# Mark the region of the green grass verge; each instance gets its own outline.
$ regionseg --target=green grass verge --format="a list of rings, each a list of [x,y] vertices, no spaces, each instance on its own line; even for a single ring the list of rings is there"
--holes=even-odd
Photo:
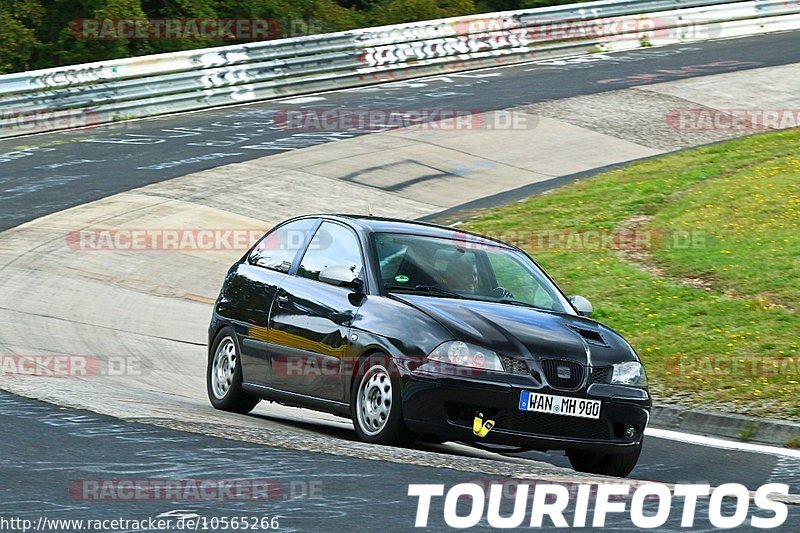
[[[751,137],[665,156],[602,174],[508,206],[481,212],[463,224],[468,229],[520,242],[569,294],[581,294],[592,300],[596,310],[594,317],[624,334],[645,361],[656,402],[715,408],[770,418],[800,419],[800,317],[797,312],[800,298],[800,129]],[[635,232],[643,247],[600,245],[587,239],[596,230],[629,237]],[[551,229],[568,236],[562,245],[540,236]]]

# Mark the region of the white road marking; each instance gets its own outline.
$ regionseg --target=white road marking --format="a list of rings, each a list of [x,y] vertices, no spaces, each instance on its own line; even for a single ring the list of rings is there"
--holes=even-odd
[[[316,96],[303,96],[299,97],[295,97],[279,100],[281,102],[287,104],[303,104],[317,101],[326,100],[326,97]]]
[[[773,483],[785,483],[794,486],[797,482],[798,470],[798,461],[783,457],[777,459],[777,463],[769,477],[768,482]]]
[[[465,74],[451,74],[447,76],[453,77],[472,78],[484,78],[501,76],[501,73],[469,73]]]
[[[758,453],[788,457],[796,459],[800,459],[800,450],[739,442],[710,437],[654,428],[646,428],[645,435],[657,438],[661,438],[686,443],[744,452]]]

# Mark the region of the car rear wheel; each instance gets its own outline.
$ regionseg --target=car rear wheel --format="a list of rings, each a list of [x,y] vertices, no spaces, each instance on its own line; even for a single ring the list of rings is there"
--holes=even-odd
[[[400,393],[400,382],[395,368],[390,358],[382,356],[372,356],[361,363],[353,388],[351,402],[352,417],[357,434],[361,440],[372,443],[388,445],[402,445],[412,443],[415,436],[406,427],[403,420]]]
[[[229,328],[225,328],[217,335],[210,351],[207,370],[207,392],[211,403],[216,409],[244,414],[250,412],[259,403],[259,399],[245,393],[242,389],[242,373],[240,357],[240,351],[233,332]]]
[[[591,452],[580,450],[573,450],[567,451],[567,456],[574,470],[581,472],[624,478],[633,470],[637,463],[641,452],[642,444],[640,443],[634,451],[628,453],[612,454],[606,454]]]

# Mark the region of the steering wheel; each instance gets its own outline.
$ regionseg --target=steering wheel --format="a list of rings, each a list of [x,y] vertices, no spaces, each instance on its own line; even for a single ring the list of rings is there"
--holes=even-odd
[[[499,286],[490,291],[491,296],[503,299],[515,299],[513,294],[508,290],[503,287]]]

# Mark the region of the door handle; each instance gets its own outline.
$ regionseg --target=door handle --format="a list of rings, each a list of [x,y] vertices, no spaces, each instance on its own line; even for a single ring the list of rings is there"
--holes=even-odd
[[[289,302],[289,297],[286,295],[281,295],[276,298],[278,306],[279,307],[285,307]]]
[[[344,312],[334,312],[329,315],[330,320],[339,325],[349,325],[352,321],[354,317],[354,313],[350,311]]]

